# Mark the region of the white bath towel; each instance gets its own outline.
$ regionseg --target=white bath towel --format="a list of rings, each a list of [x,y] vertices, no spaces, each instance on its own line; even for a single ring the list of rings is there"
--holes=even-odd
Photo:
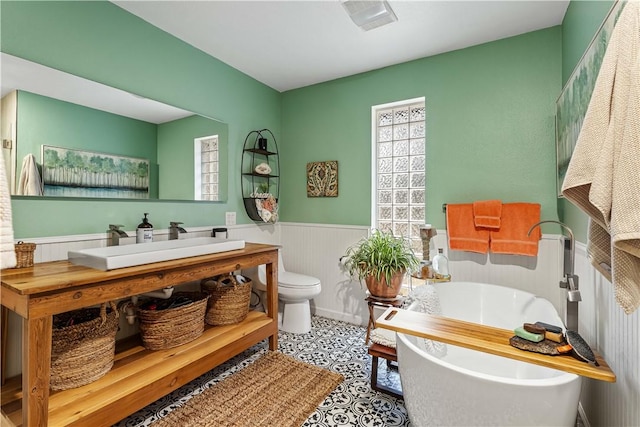
[[[371,331],[370,338],[372,342],[388,347],[392,348],[396,348],[395,331],[393,331],[381,328],[376,328]]]
[[[0,268],[12,268],[17,265],[14,244],[11,203],[11,200],[7,178],[5,165],[2,152],[4,150],[0,150]]]
[[[21,172],[17,194],[22,195],[30,195],[37,196],[43,194],[42,188],[42,184],[35,157],[34,155],[30,153],[25,156],[23,160]]]
[[[640,3],[629,1],[625,6],[612,33],[566,176],[562,188],[563,195],[589,215],[589,238],[587,249],[591,264],[613,282],[616,299],[626,313],[630,314],[640,306]]]

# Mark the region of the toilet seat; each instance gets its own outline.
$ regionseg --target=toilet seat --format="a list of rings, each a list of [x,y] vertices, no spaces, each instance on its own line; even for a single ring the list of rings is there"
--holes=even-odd
[[[320,280],[314,277],[291,272],[283,271],[278,272],[278,284],[280,287],[297,288],[306,288],[320,284]]]
[[[289,289],[288,293],[295,292],[316,294],[316,290],[313,288],[320,288],[320,280],[314,277],[286,271],[278,271],[278,283],[279,295]],[[266,291],[266,275],[264,266],[260,266],[258,270],[258,280],[253,284],[259,291]]]

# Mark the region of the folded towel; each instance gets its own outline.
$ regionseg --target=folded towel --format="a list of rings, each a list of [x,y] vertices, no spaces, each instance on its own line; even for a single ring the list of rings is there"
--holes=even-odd
[[[499,229],[501,224],[500,220],[502,208],[502,202],[499,200],[487,200],[485,201],[477,201],[473,203],[474,222],[476,227],[480,227],[492,229]]]
[[[469,204],[448,204],[446,208],[447,231],[449,246],[450,249],[474,252],[486,254],[489,248],[489,230],[479,228],[474,225],[473,206],[470,202]]]
[[[536,227],[528,237],[527,234],[531,227],[540,221],[540,204],[534,203],[507,203],[502,205],[501,225],[500,230],[491,230],[490,235],[491,242],[490,247],[492,252],[496,253],[520,255],[532,256],[536,256],[538,252],[538,242],[541,237],[540,227]]]
[[[7,180],[6,171],[2,150],[0,150],[0,268],[12,268],[16,266],[17,262],[15,252],[12,220],[11,199]]]
[[[33,195],[38,196],[43,194],[42,189],[42,185],[39,172],[37,166],[36,160],[33,154],[27,154],[23,160],[21,172],[17,194],[22,195]]]

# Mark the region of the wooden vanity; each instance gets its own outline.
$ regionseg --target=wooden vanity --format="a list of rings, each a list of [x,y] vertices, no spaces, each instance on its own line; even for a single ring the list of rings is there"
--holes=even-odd
[[[18,314],[22,322],[22,377],[9,379],[2,387],[2,418],[22,426],[109,426],[162,397],[266,338],[271,350],[278,350],[277,301],[278,247],[271,245],[247,243],[244,249],[106,271],[74,265],[66,261],[42,263],[29,268],[1,270],[2,287],[0,295],[2,306]],[[267,291],[266,313],[251,311],[245,320],[235,325],[207,327],[203,335],[194,341],[172,349],[153,351],[144,349],[139,343],[128,340],[117,345],[114,366],[108,374],[93,383],[69,390],[50,392],[49,387],[53,315],[80,308],[117,300],[170,286],[193,281],[266,263]]]

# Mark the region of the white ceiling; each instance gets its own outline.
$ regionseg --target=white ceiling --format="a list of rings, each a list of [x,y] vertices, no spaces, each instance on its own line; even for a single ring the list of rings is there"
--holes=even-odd
[[[339,0],[310,1],[306,0],[272,1],[238,0],[232,1],[137,0],[133,1],[112,1],[118,6],[280,92],[467,47],[561,24],[568,5],[569,0],[551,0],[470,1],[388,0],[398,18],[397,22],[365,32],[353,24]]]

